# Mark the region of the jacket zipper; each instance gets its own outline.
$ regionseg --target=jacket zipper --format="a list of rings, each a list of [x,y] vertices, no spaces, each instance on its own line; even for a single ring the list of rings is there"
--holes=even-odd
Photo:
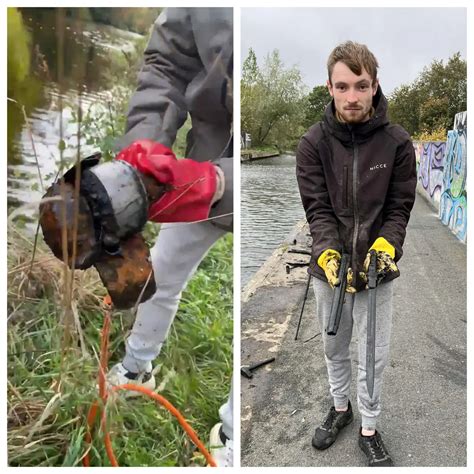
[[[355,269],[355,264],[356,248],[358,237],[359,218],[358,209],[357,195],[358,159],[358,147],[355,142],[354,133],[355,132],[351,131],[352,144],[353,148],[353,199],[354,221],[354,227],[352,243],[352,268]]]
[[[343,188],[342,203],[342,207],[345,209],[349,208],[348,207],[348,166],[344,166],[343,171]]]

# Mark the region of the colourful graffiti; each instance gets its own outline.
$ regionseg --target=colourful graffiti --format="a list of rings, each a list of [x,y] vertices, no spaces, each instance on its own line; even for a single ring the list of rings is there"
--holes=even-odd
[[[429,198],[438,206],[442,192],[443,181],[444,161],[446,142],[418,142],[414,145],[417,157],[418,169],[418,180]]]
[[[466,185],[467,167],[467,150],[466,146],[467,128],[467,113],[463,112],[456,115],[454,125],[454,129],[448,132],[448,136],[444,163],[443,184],[439,210],[439,216],[442,222],[450,228],[461,241],[466,242],[467,224],[467,189]]]

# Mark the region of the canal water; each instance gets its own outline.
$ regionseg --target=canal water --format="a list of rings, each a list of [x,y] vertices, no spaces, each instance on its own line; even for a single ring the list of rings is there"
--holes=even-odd
[[[64,54],[60,59],[57,31],[57,9],[48,9],[21,9],[22,25],[9,40],[24,46],[23,51],[19,46],[10,51],[8,74],[8,136],[7,140],[8,164],[8,211],[19,210],[21,217],[34,219],[42,194],[38,166],[45,188],[53,181],[58,171],[60,159],[60,148],[64,148],[62,160],[66,163],[73,163],[77,154],[78,135],[77,116],[80,101],[83,118],[99,108],[106,110],[116,91],[113,76],[114,68],[120,72],[116,64],[133,52],[144,36],[135,33],[88,21],[65,17],[62,29],[64,33]],[[87,142],[87,137],[81,136],[81,157],[98,149]],[[29,128],[24,117],[23,106],[28,118]],[[26,67],[26,76],[18,71]],[[62,77],[60,86],[58,77]]]
[[[289,234],[296,223],[305,217],[300,198],[295,175],[295,156],[287,155],[277,157],[242,163],[241,168],[241,284],[243,288],[265,261]]]

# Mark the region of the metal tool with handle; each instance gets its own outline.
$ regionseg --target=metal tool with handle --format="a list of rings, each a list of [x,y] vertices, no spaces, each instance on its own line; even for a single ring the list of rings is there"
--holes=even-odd
[[[377,277],[377,254],[375,250],[370,250],[370,260],[368,272],[368,307],[367,330],[366,359],[366,380],[368,393],[371,399],[373,397],[375,373],[376,323],[376,299]]]
[[[258,368],[263,366],[274,361],[275,361],[275,357],[273,357],[263,361],[253,364],[249,366],[242,366],[241,369],[241,375],[249,379],[253,378],[253,371]]]
[[[344,253],[342,256],[338,275],[339,283],[334,289],[334,294],[330,312],[330,316],[327,324],[326,333],[331,336],[335,336],[337,333],[342,313],[342,310],[345,298],[345,294],[347,283],[347,276],[350,260],[350,256]]]

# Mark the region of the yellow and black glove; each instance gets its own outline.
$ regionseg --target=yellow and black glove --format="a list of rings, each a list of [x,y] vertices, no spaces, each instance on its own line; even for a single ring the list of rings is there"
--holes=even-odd
[[[327,249],[322,253],[318,259],[317,263],[324,271],[329,284],[333,290],[340,282],[338,276],[340,264],[341,256],[339,252],[335,250],[331,249]],[[353,280],[353,272],[351,268],[349,268],[347,274],[347,279],[346,292],[351,293],[355,293],[356,289],[352,286]]]
[[[377,275],[380,282],[387,274],[398,271],[398,268],[394,261],[395,255],[395,249],[384,237],[379,237],[370,248],[364,261],[363,268],[364,271],[360,273],[361,278],[367,283],[367,277],[370,260],[370,251],[375,250],[377,254]]]

